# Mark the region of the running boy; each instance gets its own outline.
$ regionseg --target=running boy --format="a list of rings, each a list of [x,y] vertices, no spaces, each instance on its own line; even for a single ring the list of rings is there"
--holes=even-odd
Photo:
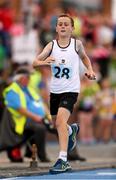
[[[50,173],[59,173],[67,171],[72,169],[67,160],[67,150],[70,151],[75,147],[76,143],[76,136],[79,130],[79,128],[77,124],[68,125],[68,120],[73,110],[73,107],[77,100],[78,95],[80,91],[79,65],[80,59],[81,59],[87,69],[86,75],[90,80],[95,79],[95,73],[94,73],[89,59],[84,50],[84,48],[80,40],[78,40],[71,38],[72,33],[74,29],[74,23],[72,18],[68,14],[63,14],[58,17],[56,27],[56,31],[58,35],[58,39],[56,39],[46,45],[46,46],[33,62],[33,67],[37,69],[40,65],[50,65],[51,67],[52,75],[50,91],[50,112],[52,116],[53,121],[55,124],[58,134],[60,150],[58,159],[54,166],[50,169]]]

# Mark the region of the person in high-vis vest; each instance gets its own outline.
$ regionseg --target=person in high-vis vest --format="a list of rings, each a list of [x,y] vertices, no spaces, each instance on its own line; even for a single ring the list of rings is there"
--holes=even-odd
[[[2,118],[4,119],[2,124],[1,125],[0,145],[0,149],[7,149],[9,159],[11,157],[10,153],[14,147],[20,147],[24,142],[29,140],[35,143],[37,147],[37,154],[40,161],[45,162],[49,162],[49,160],[47,157],[45,147],[46,129],[44,125],[43,124],[43,119],[44,119],[46,115],[46,111],[44,105],[44,104],[41,98],[34,89],[29,86],[28,87],[29,82],[30,74],[28,69],[23,68],[19,68],[16,73],[14,77],[13,81],[6,89],[5,87],[4,94],[3,92],[6,107],[6,111],[5,116],[7,113],[7,118]]]

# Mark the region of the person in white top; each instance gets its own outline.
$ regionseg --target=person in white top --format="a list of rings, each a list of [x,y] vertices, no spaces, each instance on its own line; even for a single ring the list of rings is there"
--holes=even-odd
[[[67,160],[67,151],[71,151],[76,145],[76,136],[79,130],[79,126],[75,123],[70,126],[68,124],[68,120],[73,110],[73,107],[77,100],[78,95],[80,92],[80,87],[79,68],[79,64],[81,60],[87,69],[86,75],[90,80],[94,80],[96,78],[90,60],[87,55],[85,51],[81,41],[72,38],[72,33],[74,29],[74,21],[68,14],[63,14],[58,17],[56,26],[56,30],[58,38],[47,44],[43,50],[36,58],[33,63],[33,67],[37,70],[40,65],[50,65],[51,67],[52,74],[50,90],[50,111],[52,118],[58,133],[59,142],[60,150],[58,159],[54,166],[50,169],[50,173],[54,174],[55,173],[61,173],[72,169]]]

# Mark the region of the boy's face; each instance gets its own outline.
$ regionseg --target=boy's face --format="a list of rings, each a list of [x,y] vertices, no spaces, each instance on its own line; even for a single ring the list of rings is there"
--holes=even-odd
[[[56,28],[56,32],[57,32],[59,36],[65,37],[71,35],[74,28],[71,23],[71,22],[70,18],[66,17],[61,17],[59,18],[58,19]]]

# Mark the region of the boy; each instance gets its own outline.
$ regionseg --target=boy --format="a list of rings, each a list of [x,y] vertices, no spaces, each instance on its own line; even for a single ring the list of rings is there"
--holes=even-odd
[[[95,79],[95,73],[94,73],[89,59],[85,52],[82,44],[80,40],[78,40],[71,38],[72,33],[74,29],[74,23],[72,18],[68,14],[63,14],[58,17],[56,27],[56,31],[59,37],[46,45],[46,46],[33,62],[33,67],[37,69],[40,65],[51,65],[52,75],[50,91],[50,112],[52,116],[53,121],[55,124],[58,134],[60,150],[58,159],[54,166],[50,169],[50,173],[59,173],[67,171],[72,169],[67,160],[67,150],[70,151],[75,147],[76,143],[76,136],[79,130],[78,124],[72,124],[70,127],[67,122],[73,110],[73,107],[77,100],[78,95],[80,91],[79,65],[80,59],[82,60],[87,69],[86,75],[90,80]]]

